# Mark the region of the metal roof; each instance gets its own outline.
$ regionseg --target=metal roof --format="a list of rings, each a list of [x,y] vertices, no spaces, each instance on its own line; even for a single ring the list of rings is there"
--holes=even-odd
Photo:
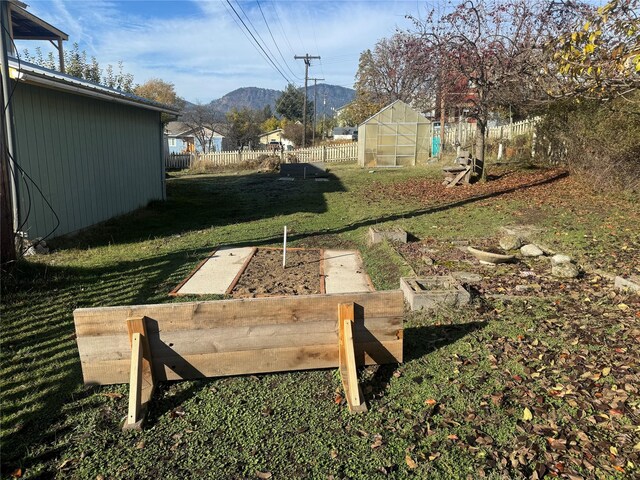
[[[23,40],[68,40],[68,35],[50,24],[32,14],[25,9],[26,4],[18,1],[10,1],[11,21],[11,30],[14,39]]]
[[[48,88],[65,91],[86,96],[129,105],[179,116],[179,111],[175,107],[166,105],[129,93],[65,74],[10,57],[9,59],[10,75],[14,80],[41,86]]]

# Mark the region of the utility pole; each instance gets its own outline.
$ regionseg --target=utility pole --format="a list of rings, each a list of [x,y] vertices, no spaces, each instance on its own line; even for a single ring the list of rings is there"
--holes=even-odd
[[[314,81],[314,110],[313,123],[312,140],[312,144],[315,145],[315,138],[316,124],[317,118],[316,120],[317,106],[317,80],[324,81],[324,78],[310,78],[312,79],[309,79]]]
[[[305,66],[305,86],[304,93],[303,116],[303,147],[307,146],[306,145],[306,125],[307,117],[306,113],[307,107],[307,98],[308,76],[308,69],[310,65],[310,60],[315,59],[320,59],[320,56],[311,56],[307,53],[306,55],[302,56],[295,55],[294,59],[298,60],[300,59],[304,60]]]
[[[325,139],[326,129],[326,89],[323,95],[323,126],[322,137],[323,141]]]

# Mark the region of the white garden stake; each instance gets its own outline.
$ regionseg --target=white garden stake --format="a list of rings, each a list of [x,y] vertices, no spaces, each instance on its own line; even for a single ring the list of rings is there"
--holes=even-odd
[[[286,255],[287,235],[287,227],[285,224],[284,229],[284,233],[283,252],[283,268],[286,268]]]

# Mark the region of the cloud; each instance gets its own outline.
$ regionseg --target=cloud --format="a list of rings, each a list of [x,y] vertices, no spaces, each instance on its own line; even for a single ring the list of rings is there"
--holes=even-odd
[[[132,73],[138,83],[157,77],[174,83],[177,93],[191,101],[198,99],[207,102],[237,88],[248,86],[283,89],[287,82],[265,59],[241,28],[241,21],[233,17],[227,1],[161,2],[117,2],[102,0],[87,2],[56,0],[31,2],[30,10],[69,34],[70,43],[76,42],[103,65],[123,61],[125,71]],[[326,1],[305,2],[269,1],[249,2],[230,1],[245,23],[288,79],[300,85],[304,76],[304,63],[293,59],[293,55],[321,55],[322,61],[313,61],[309,77],[324,77],[326,83],[351,86],[356,72],[360,52],[373,46],[378,39],[392,34],[397,26],[406,28],[410,25],[403,15],[416,11],[416,2],[370,1],[366,2]],[[280,51],[274,45],[272,35]]]

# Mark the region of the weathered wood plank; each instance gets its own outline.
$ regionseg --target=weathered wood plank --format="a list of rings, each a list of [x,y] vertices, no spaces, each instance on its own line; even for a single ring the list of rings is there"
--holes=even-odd
[[[155,389],[155,382],[152,363],[151,349],[147,333],[145,317],[137,317],[133,318],[129,318],[126,323],[130,345],[133,349],[133,336],[139,334],[142,351],[142,360],[140,402],[140,409],[136,426],[131,426],[131,428],[140,428],[150,401]]]
[[[305,324],[271,325],[239,328],[225,327],[218,329],[173,331],[148,335],[148,339],[151,352],[159,352],[169,348],[182,355],[243,350],[257,350],[292,346],[307,346],[329,344],[333,343],[337,337],[337,323],[328,321]],[[81,360],[85,362],[96,360],[105,360],[123,358],[128,358],[130,349],[128,338],[122,335],[107,335],[81,337],[77,339]],[[399,339],[402,335],[401,317],[388,319],[378,319],[374,322],[366,320],[364,325],[354,325],[354,337],[356,343],[370,342],[373,337],[379,341],[390,341]]]
[[[205,302],[194,302],[85,309],[75,309],[74,316],[77,336],[118,334],[122,332],[122,326],[127,318],[145,316],[157,322],[149,322],[147,326],[150,334],[160,331],[216,328],[226,326],[239,327],[243,326],[297,323],[307,323],[327,320],[330,316],[327,312],[335,312],[338,304],[353,301],[366,311],[366,317],[397,317],[399,312],[403,311],[403,296],[400,290],[349,294],[311,295],[288,297],[275,297],[252,299],[240,299]]]
[[[139,333],[132,334],[131,347],[130,376],[129,386],[130,387],[127,419],[123,428],[126,429],[138,428],[137,426],[141,420],[141,415],[142,407],[141,403],[143,356],[143,349],[141,339],[142,335]]]
[[[367,408],[362,399],[362,394],[357,379],[356,362],[355,358],[354,341],[352,326],[354,319],[354,303],[340,304],[338,308],[339,334],[339,365],[343,386],[347,400],[348,406],[350,412],[366,412]]]
[[[155,381],[190,379],[209,377],[239,375],[250,373],[265,373],[311,369],[335,368],[339,366],[338,357],[338,338],[336,334],[335,343],[328,345],[277,348],[266,350],[258,350],[210,353],[180,356],[176,354],[153,358]],[[101,385],[127,383],[129,373],[129,359],[122,359],[82,362],[82,367],[85,385]],[[367,365],[402,362],[402,340],[391,341],[391,342],[356,344],[354,350],[357,365]]]

